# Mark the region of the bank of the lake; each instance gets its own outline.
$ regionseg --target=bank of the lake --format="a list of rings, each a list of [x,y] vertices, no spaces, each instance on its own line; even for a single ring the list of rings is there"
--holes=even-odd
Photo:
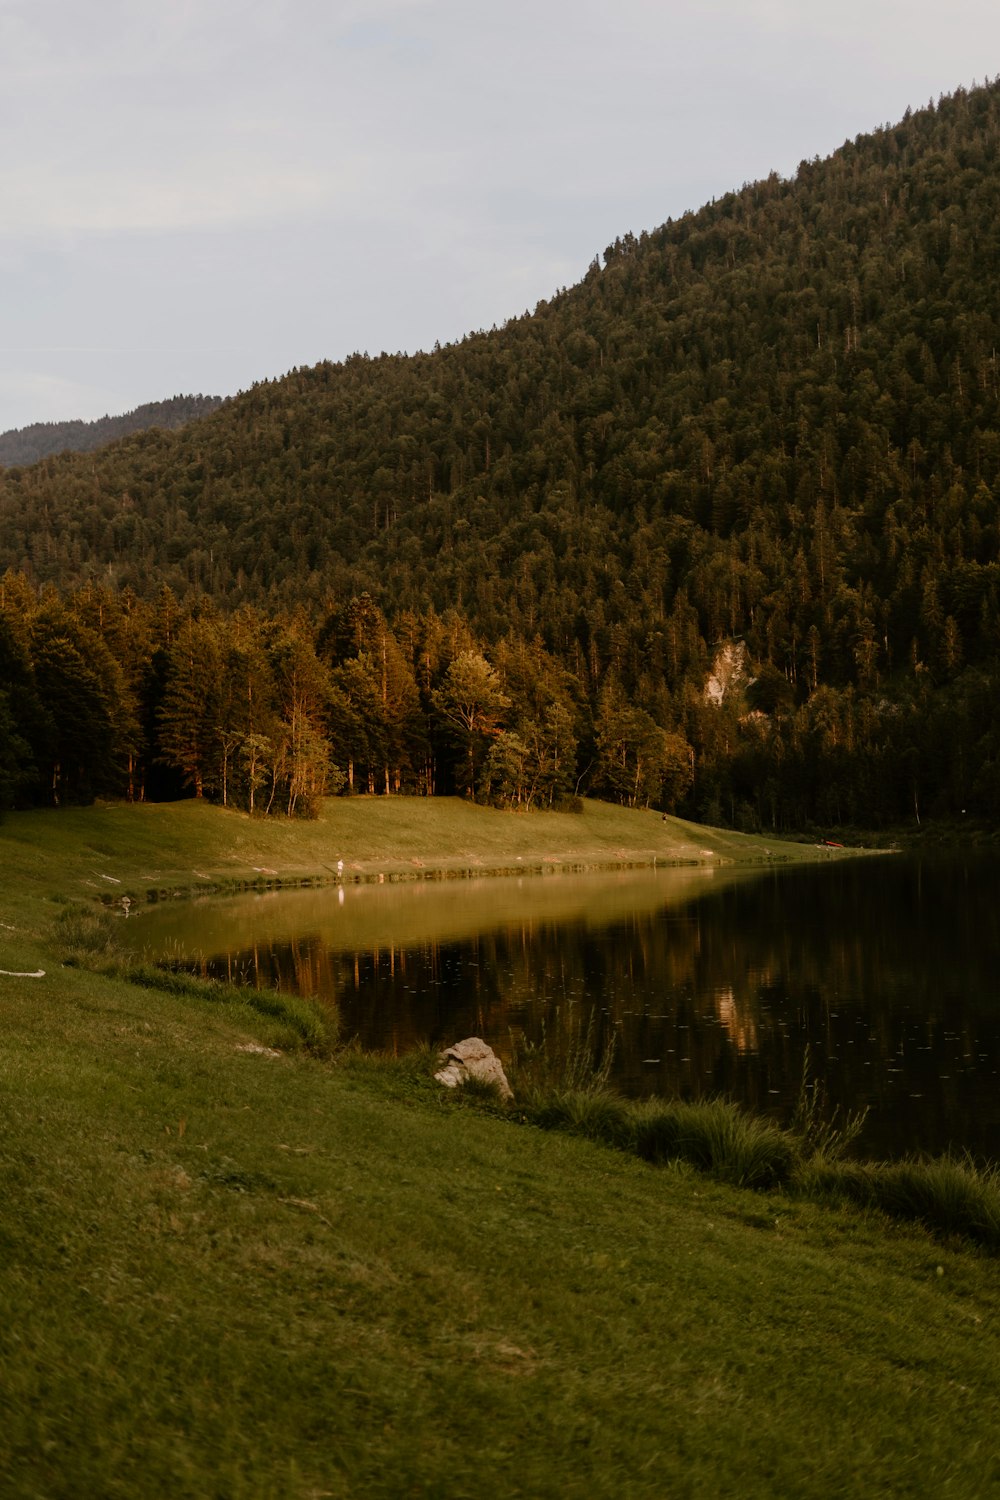
[[[773,867],[628,867],[540,877],[481,877],[245,891],[141,906],[115,928],[139,962],[164,962],[267,994],[307,999],[319,1008],[342,1041],[397,1054],[425,1043],[445,1047],[460,1036],[479,1035],[506,1060],[525,1044],[565,1055],[582,1027],[595,1054],[609,1053],[608,1083],[629,1098],[705,1099],[724,1094],[748,1111],[788,1125],[795,1116],[805,1062],[833,1109],[868,1112],[853,1154],[895,1159],[916,1153],[970,1152],[978,1160],[1000,1160],[1000,1014],[997,1007],[1000,938],[995,919],[1000,860],[994,851],[938,851],[876,859],[838,859]]]
[[[209,808],[106,808],[12,818],[0,826],[0,1002],[3,1017],[0,1260],[7,1314],[0,1329],[0,1487],[8,1495],[469,1496],[488,1482],[522,1496],[987,1494],[1000,1480],[993,1432],[1000,1322],[995,1264],[968,1243],[773,1191],[746,1193],[683,1167],[654,1167],[604,1145],[486,1115],[437,1089],[423,1057],[395,1062],[293,1049],[282,1017],[261,1015],[241,997],[181,982],[175,992],[127,980],[100,951],[87,959],[77,915],[97,898],[255,876],[305,878],[340,859],[378,877],[419,858],[461,859],[468,807],[434,841],[423,803],[393,849],[388,821],[361,837],[361,816],[378,805],[341,803],[317,826],[254,824]],[[565,858],[617,849],[663,857],[674,826],[634,814],[643,836],[624,842],[628,816],[612,809],[560,846],[553,828],[535,853]],[[512,818],[479,857],[500,862],[531,820]],[[329,835],[342,806],[355,818],[353,849]],[[721,836],[690,828],[683,839],[728,858]]]

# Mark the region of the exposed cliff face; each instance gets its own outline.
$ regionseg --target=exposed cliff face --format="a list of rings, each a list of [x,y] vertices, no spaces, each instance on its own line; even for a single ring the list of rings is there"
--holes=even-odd
[[[716,654],[704,692],[706,702],[720,706],[731,696],[748,688],[755,680],[750,671],[747,647],[741,639],[723,644]]]

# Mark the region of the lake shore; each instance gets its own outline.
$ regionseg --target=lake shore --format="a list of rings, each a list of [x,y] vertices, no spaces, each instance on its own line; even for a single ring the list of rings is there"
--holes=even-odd
[[[751,1193],[680,1164],[657,1166],[595,1140],[531,1127],[439,1089],[428,1057],[378,1058],[297,1044],[287,1015],[256,1009],[242,992],[122,969],[111,950],[80,941],[81,923],[98,936],[116,920],[95,898],[246,876],[298,879],[342,858],[388,875],[389,823],[360,840],[359,824],[265,825],[187,803],[172,809],[101,808],[11,817],[0,825],[0,999],[4,1028],[0,1100],[5,1302],[0,1477],[5,1493],[139,1496],[466,1496],[481,1486],[484,1470],[511,1495],[596,1496],[987,1493],[996,1480],[992,1410],[1000,1337],[995,1261],[963,1240],[793,1195],[779,1184]],[[667,832],[657,814],[625,825],[614,808],[544,852],[665,856]],[[417,857],[461,861],[468,824],[461,806],[432,849],[421,811],[395,844],[401,868]],[[483,820],[485,861],[509,854],[514,833]],[[733,846],[686,824],[682,838],[727,859]],[[622,826],[650,830],[626,845]],[[372,804],[344,803],[359,820]]]

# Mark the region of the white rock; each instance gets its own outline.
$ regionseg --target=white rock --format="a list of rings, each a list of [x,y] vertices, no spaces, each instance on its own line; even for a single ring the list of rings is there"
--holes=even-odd
[[[440,1055],[440,1061],[445,1065],[434,1075],[436,1080],[448,1087],[459,1087],[470,1078],[477,1078],[494,1087],[503,1099],[509,1099],[513,1097],[500,1060],[489,1046],[479,1038],[468,1038],[453,1045]]]
[[[749,669],[749,659],[745,643],[741,639],[724,643],[717,652],[704,692],[705,701],[719,707],[728,696],[739,693],[755,681]]]

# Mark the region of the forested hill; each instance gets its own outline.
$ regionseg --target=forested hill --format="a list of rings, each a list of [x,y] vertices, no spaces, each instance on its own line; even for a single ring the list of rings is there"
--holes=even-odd
[[[0,433],[0,466],[32,464],[44,458],[65,452],[90,452],[128,435],[155,427],[173,430],[216,409],[224,398],[200,395],[174,396],[168,400],[142,405],[121,416],[108,416],[89,422],[78,420],[38,423]]]
[[[801,167],[793,179],[756,182],[653,232],[616,240],[577,286],[504,326],[420,356],[358,356],[261,384],[179,433],[142,433],[87,459],[65,456],[0,475],[0,565],[68,590],[91,578],[149,596],[157,587],[278,613],[300,602],[315,623],[366,592],[418,677],[428,620],[446,614],[453,636],[497,659],[501,640],[533,641],[574,685],[576,765],[600,767],[582,785],[617,786],[607,756],[631,751],[601,749],[602,705],[615,695],[691,747],[696,775],[682,806],[701,815],[788,826],[812,817],[875,820],[937,809],[1000,818],[1000,517],[1000,276],[1000,85],[958,93]],[[753,683],[716,706],[704,698],[709,671],[724,641],[742,641]],[[426,712],[448,661],[445,652],[420,686]]]

